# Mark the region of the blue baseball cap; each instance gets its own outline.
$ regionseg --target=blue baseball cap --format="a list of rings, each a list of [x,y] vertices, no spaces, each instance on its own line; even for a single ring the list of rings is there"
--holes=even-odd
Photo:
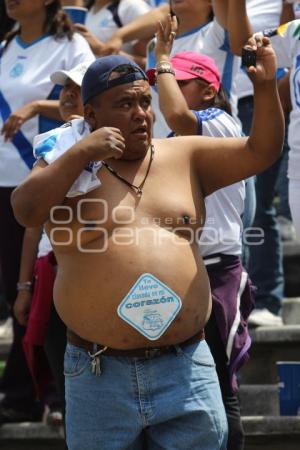
[[[88,68],[82,80],[81,93],[84,105],[85,104],[94,97],[109,89],[119,85],[129,83],[138,80],[148,80],[146,73],[132,60],[122,55],[110,55],[96,59]],[[127,67],[126,73],[122,74],[118,77],[110,79],[110,76],[112,72],[124,65],[128,66]]]

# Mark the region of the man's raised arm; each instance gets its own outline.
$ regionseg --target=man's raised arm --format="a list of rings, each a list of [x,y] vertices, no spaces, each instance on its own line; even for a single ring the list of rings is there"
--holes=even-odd
[[[254,86],[254,113],[251,132],[249,138],[234,138],[208,139],[201,145],[201,149],[197,150],[196,138],[191,138],[195,147],[194,156],[194,162],[202,184],[204,194],[207,195],[223,187],[258,173],[270,166],[280,156],[284,137],[284,119],[276,84],[276,58],[268,38],[250,38],[247,44],[255,50],[257,44],[257,62],[256,67],[252,66],[248,70]]]
[[[26,227],[34,227],[43,225],[48,219],[52,207],[62,204],[69,189],[90,161],[102,160],[110,158],[117,158],[121,157],[124,149],[124,140],[119,130],[115,128],[105,127],[95,131],[85,138],[74,145],[55,161],[48,166],[43,160],[39,161],[25,181],[18,186],[12,193],[11,201],[14,213],[16,218],[20,224]]]

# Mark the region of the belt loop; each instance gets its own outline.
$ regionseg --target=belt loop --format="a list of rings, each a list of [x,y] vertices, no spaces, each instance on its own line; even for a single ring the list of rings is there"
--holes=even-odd
[[[96,354],[98,349],[98,344],[97,343],[93,343],[93,354]]]
[[[175,345],[173,346],[177,355],[177,356],[182,354],[183,353],[181,348],[180,345]]]

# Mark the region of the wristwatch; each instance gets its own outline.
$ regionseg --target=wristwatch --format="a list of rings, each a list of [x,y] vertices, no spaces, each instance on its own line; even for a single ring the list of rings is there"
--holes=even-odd
[[[171,63],[166,61],[164,62],[158,63],[156,67],[157,75],[163,74],[165,73],[169,73],[175,76],[175,72]]]

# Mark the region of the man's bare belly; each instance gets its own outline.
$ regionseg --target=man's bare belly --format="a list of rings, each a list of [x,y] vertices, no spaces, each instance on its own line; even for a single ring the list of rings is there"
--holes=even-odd
[[[209,282],[196,243],[190,244],[187,239],[176,235],[172,232],[153,225],[153,234],[149,227],[145,230],[139,230],[139,234],[132,234],[126,245],[121,245],[109,236],[105,252],[94,252],[84,253],[77,250],[65,252],[56,251],[58,266],[64,268],[58,270],[54,293],[55,304],[59,314],[68,327],[84,339],[118,349],[129,349],[143,347],[154,347],[182,342],[197,333],[204,325],[210,313],[211,304]],[[144,273],[150,273],[175,292],[182,302],[182,307],[173,321],[159,339],[155,340],[148,339],[118,316],[117,311],[119,305],[138,279]],[[103,239],[93,241],[92,249],[103,248]]]

